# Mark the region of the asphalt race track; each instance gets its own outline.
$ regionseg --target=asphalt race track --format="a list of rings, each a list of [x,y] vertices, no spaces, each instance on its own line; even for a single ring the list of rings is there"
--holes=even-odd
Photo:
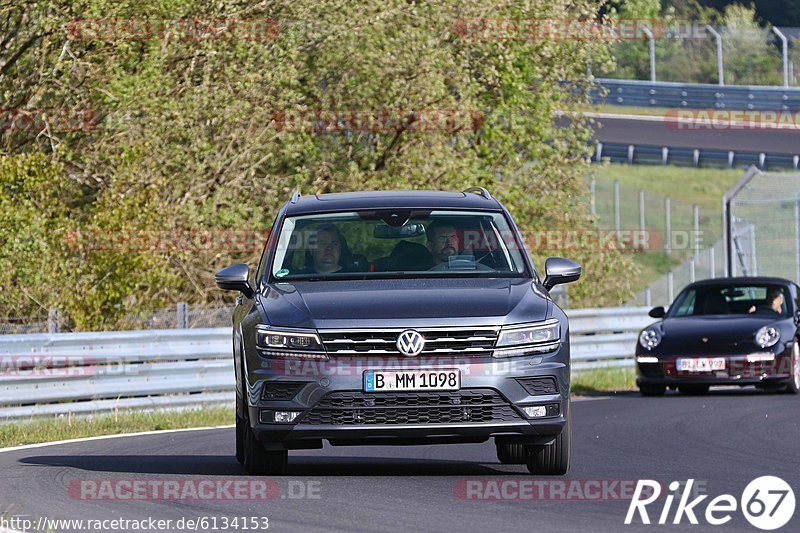
[[[600,126],[595,129],[594,139],[605,143],[638,144],[670,147],[744,151],[789,154],[794,154],[800,152],[800,130],[780,129],[756,129],[736,128],[724,129],[699,126],[695,129],[678,129],[673,125],[669,126],[658,117],[626,118],[612,118],[605,117],[596,119]]]
[[[728,525],[715,527],[704,522],[705,504],[696,507],[700,525],[692,527],[684,516],[681,525],[672,525],[675,504],[665,525],[643,526],[637,516],[630,527],[623,524],[631,497],[622,498],[612,481],[625,482],[631,491],[639,479],[658,479],[666,490],[670,482],[696,479],[697,494],[708,494],[706,501],[725,492],[739,500],[747,482],[764,475],[780,476],[800,495],[800,397],[768,394],[746,390],[712,391],[708,396],[688,397],[670,394],[662,398],[642,398],[634,394],[574,402],[573,468],[566,478],[539,478],[528,476],[524,466],[499,464],[492,444],[409,447],[352,447],[292,452],[289,476],[278,478],[252,478],[245,476],[233,457],[234,429],[219,429],[90,441],[0,453],[0,501],[11,504],[0,515],[57,518],[187,519],[204,517],[267,516],[271,530],[413,531],[438,530],[487,531],[656,531],[693,530],[757,531],[737,509]],[[136,480],[163,481],[178,479],[185,483],[268,482],[270,500],[212,499],[91,500],[74,487],[83,480],[115,482]],[[551,499],[519,498],[513,488],[537,479]],[[606,483],[608,497],[598,499],[598,491],[588,491],[589,481]],[[497,498],[499,482],[504,483],[506,500],[477,500],[475,494]],[[664,497],[650,506],[650,519],[657,521],[663,507]],[[565,482],[588,489],[565,499]],[[798,531],[800,510],[781,531]],[[467,482],[474,488],[467,500]]]

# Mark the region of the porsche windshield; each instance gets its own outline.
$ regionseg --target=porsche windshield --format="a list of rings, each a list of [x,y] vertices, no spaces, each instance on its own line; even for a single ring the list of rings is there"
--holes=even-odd
[[[678,317],[704,315],[756,315],[779,318],[787,317],[789,312],[787,305],[789,300],[787,290],[780,285],[754,285],[740,286],[702,286],[690,289],[684,292],[678,297],[668,313],[668,317]]]
[[[271,269],[272,276],[279,281],[301,280],[410,277],[518,277],[528,275],[519,242],[502,214],[476,211],[422,211],[366,211],[307,215],[285,218]]]

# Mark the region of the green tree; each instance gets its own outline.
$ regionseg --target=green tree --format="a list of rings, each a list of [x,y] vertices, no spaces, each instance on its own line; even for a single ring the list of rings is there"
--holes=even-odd
[[[499,1],[489,6],[478,0],[443,2],[308,0],[259,4],[225,0],[121,1],[88,0],[82,4],[31,1],[25,15],[27,35],[43,35],[0,78],[3,95],[24,94],[25,106],[61,110],[92,109],[100,122],[78,131],[0,131],[0,144],[9,158],[20,152],[39,152],[79,194],[68,204],[65,226],[84,235],[109,237],[115,243],[149,232],[230,229],[268,231],[277,209],[296,188],[305,194],[367,189],[429,188],[459,190],[472,185],[486,186],[507,203],[524,230],[591,227],[581,178],[588,170],[590,128],[584,119],[575,119],[569,129],[557,126],[557,111],[571,112],[587,102],[586,66],[609,61],[606,42],[584,39],[492,38],[490,34],[464,34],[465,24],[481,19],[539,20],[595,17],[599,6],[591,0],[547,2]],[[122,317],[183,299],[195,304],[220,304],[225,296],[213,286],[213,271],[234,261],[255,261],[260,250],[232,251],[223,246],[200,250],[130,247],[98,249],[80,239],[55,263],[71,267],[74,294],[64,296],[74,328],[113,328],[125,323]],[[151,39],[76,38],[69,21],[78,18],[155,19],[172,18],[274,20],[281,30],[248,39],[162,37]],[[279,125],[286,112],[404,110],[408,116],[431,109],[479,115],[478,128],[416,132],[412,118],[397,131],[295,132]],[[614,251],[583,250],[576,257],[585,263],[585,279],[570,289],[572,306],[616,304],[631,295],[629,258]],[[13,305],[0,295],[0,309]]]

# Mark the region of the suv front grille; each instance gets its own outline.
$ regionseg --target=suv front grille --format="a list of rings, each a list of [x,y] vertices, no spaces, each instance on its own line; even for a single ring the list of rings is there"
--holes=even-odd
[[[418,392],[369,394],[355,391],[330,393],[301,419],[300,423],[315,425],[387,425],[510,422],[522,420],[515,410],[493,389],[465,389],[460,391],[448,392]]]
[[[407,328],[340,330],[318,330],[327,354],[332,355],[358,356],[363,355],[383,355],[398,356],[402,355],[396,345],[398,335],[407,329],[415,329],[425,337],[425,347],[419,356],[457,355],[491,355],[498,336],[499,326],[477,326],[473,327]]]

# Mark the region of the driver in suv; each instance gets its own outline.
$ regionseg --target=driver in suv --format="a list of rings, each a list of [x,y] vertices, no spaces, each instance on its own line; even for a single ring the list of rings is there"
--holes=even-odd
[[[561,475],[569,470],[571,451],[570,364],[569,326],[566,316],[547,293],[554,285],[578,280],[581,266],[563,258],[548,258],[543,279],[538,275],[509,212],[484,189],[473,188],[463,192],[401,191],[330,194],[302,197],[297,193],[280,210],[256,270],[239,263],[216,273],[218,287],[242,293],[233,312],[233,353],[236,383],[236,456],[250,474],[284,474],[290,450],[321,448],[324,440],[334,445],[438,444],[494,441],[500,462],[523,464],[534,474]]]

